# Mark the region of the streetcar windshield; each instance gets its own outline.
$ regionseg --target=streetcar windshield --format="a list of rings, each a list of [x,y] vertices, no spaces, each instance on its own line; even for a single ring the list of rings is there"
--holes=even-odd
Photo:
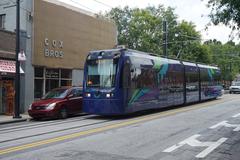
[[[113,87],[115,84],[115,79],[116,71],[117,67],[118,59],[98,59],[96,60],[88,60],[87,63],[87,86],[90,87],[97,87],[104,88]]]

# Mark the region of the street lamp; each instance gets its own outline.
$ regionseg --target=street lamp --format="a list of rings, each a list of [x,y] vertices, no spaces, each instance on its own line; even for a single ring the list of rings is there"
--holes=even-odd
[[[18,59],[18,55],[20,51],[20,0],[16,0],[16,59],[15,57],[16,62],[16,66],[15,67],[16,71],[15,76],[15,102],[14,113],[13,118],[21,118],[20,113],[20,63]]]

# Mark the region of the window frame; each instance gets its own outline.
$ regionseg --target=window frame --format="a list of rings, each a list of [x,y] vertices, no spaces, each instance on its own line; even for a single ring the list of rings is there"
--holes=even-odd
[[[70,81],[71,85],[72,85],[73,80],[72,77],[72,73],[70,73],[70,77],[68,78],[62,78],[61,75],[61,71],[64,70],[69,70],[69,72],[70,72],[74,71],[70,69],[64,69],[48,68],[39,66],[35,66],[34,69],[34,86],[35,84],[35,80],[42,80],[43,82],[42,92],[42,96],[41,97],[46,94],[46,90],[47,86],[46,87],[47,80],[57,80],[58,82],[58,87],[64,86],[66,85],[61,85],[62,83],[62,81]],[[58,74],[58,78],[48,77],[46,75],[46,71],[48,70],[52,70],[50,69],[57,70]],[[38,69],[42,69],[43,73],[44,74],[40,77],[35,75],[35,71],[36,67]],[[37,99],[40,97],[35,97],[35,86],[34,89],[34,98]]]

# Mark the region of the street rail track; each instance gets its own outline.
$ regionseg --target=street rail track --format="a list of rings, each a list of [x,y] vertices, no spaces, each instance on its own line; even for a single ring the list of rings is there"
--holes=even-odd
[[[70,130],[77,129],[81,128],[95,125],[100,124],[106,123],[111,121],[113,120],[102,120],[104,121],[96,122],[87,124],[77,125],[79,126],[69,127],[67,128],[54,130],[41,133],[31,135],[27,136],[23,136],[16,138],[9,139],[1,141],[0,140],[0,144],[3,143],[11,142],[13,141],[20,140],[28,138],[31,138],[44,135],[55,133],[60,132],[66,131]],[[85,120],[87,119],[83,119],[81,120]],[[4,133],[0,133],[0,135],[2,134]]]
[[[88,115],[84,115],[84,116],[64,121],[51,121],[43,122],[39,124],[32,124],[31,126],[27,126],[27,125],[10,128],[7,128],[0,130],[0,135],[3,134],[9,133],[15,131],[19,131],[28,129],[32,129],[42,127],[57,125],[62,125],[60,124],[75,122],[79,121],[83,122],[88,120],[97,119],[101,119],[101,121],[89,123],[89,124],[84,123],[80,125],[69,127],[61,129],[51,130],[53,131],[48,131],[41,133],[25,136],[18,137],[10,139],[8,139],[0,141],[0,144],[3,143],[11,142],[23,139],[31,138],[43,135],[46,135],[59,132],[65,132],[63,131],[78,129],[90,126],[99,125],[97,124],[102,124],[116,120],[118,120],[119,119],[105,118],[104,118],[100,116]],[[171,110],[165,110],[165,111],[158,113],[160,112],[156,112],[152,113],[152,115],[159,114],[167,114],[165,113],[170,112],[177,113],[187,111],[192,109],[196,109],[204,107],[208,106],[207,105],[206,103],[202,103],[200,104],[194,105],[191,107],[184,107],[176,108],[176,111],[169,109]],[[221,99],[217,101],[210,101],[209,105],[210,104],[215,105],[220,103],[224,103],[224,101],[225,100]],[[133,117],[129,119],[133,119],[132,120],[140,118],[137,116],[133,116]],[[229,101],[236,100],[236,96],[235,98],[230,98]],[[151,116],[151,114],[149,114],[142,117],[148,116]],[[129,118],[123,118],[127,121],[128,121]]]
[[[40,121],[31,121],[33,120],[29,121],[32,123],[27,122],[23,124],[21,124],[17,126],[9,127],[7,126],[2,129],[0,129],[0,134],[5,133],[9,133],[7,132],[3,132],[6,131],[18,131],[26,129],[33,129],[37,127],[46,126],[44,127],[48,126],[62,124],[73,122],[78,122],[76,121],[87,119],[93,117],[93,118],[97,116],[85,114],[83,115],[81,115],[77,117],[72,117],[68,119],[62,120],[63,119],[58,120],[54,120]]]

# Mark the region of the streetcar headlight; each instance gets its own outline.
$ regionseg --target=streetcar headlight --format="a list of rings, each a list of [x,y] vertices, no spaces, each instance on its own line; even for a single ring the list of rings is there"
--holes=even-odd
[[[109,94],[108,92],[106,95],[106,98],[110,98],[111,96],[110,92]]]
[[[114,94],[112,93],[107,93],[106,96],[106,98],[109,98],[114,96]]]
[[[56,103],[53,103],[49,104],[46,108],[47,110],[51,110],[54,109],[55,105],[56,107]]]
[[[91,97],[91,94],[90,93],[86,93],[86,97]]]

